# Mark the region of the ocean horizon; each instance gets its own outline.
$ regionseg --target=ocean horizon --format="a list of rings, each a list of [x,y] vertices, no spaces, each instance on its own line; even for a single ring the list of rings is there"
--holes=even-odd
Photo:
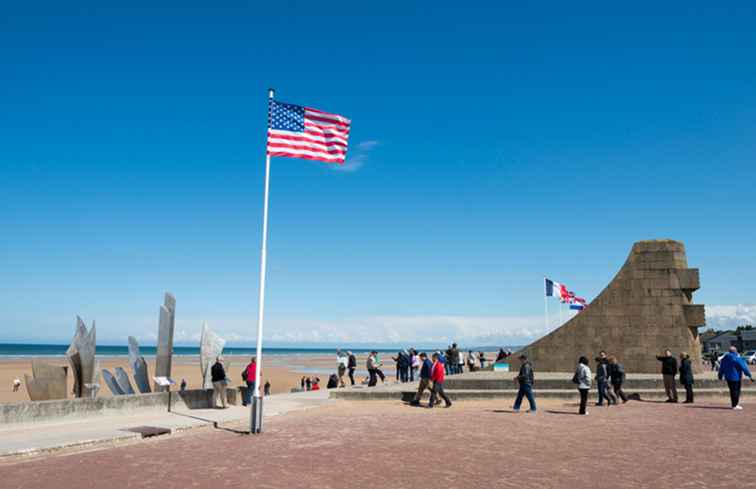
[[[0,344],[0,358],[63,357],[69,345],[65,344],[2,343]],[[322,355],[335,354],[336,347],[310,346],[312,347],[264,347],[262,352],[266,355]],[[101,357],[128,357],[128,345],[97,345],[96,354]],[[257,351],[254,346],[227,346],[223,349],[223,354],[227,356],[240,355],[253,355]],[[373,350],[383,353],[396,353],[399,348],[393,347],[374,348],[370,347],[352,347],[346,346],[340,348],[344,351],[348,350],[358,354],[368,353]],[[174,345],[174,356],[198,356],[200,351],[199,346],[190,346]],[[147,357],[155,357],[157,348],[153,345],[140,346],[140,355]],[[487,346],[489,347],[473,347],[475,351],[483,350],[491,351],[500,347]],[[505,347],[513,350],[518,347]],[[425,348],[430,351],[438,348]],[[461,350],[467,350],[463,346]]]

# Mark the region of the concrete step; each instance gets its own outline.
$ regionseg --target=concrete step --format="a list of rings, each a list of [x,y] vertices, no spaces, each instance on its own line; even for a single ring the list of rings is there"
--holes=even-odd
[[[374,389],[354,390],[330,390],[330,398],[335,399],[358,400],[398,400],[409,401],[413,399],[416,391],[409,390],[385,389],[378,388]],[[498,399],[514,399],[517,394],[517,389],[464,389],[460,390],[454,389],[445,389],[446,394],[453,400]],[[579,394],[577,389],[535,389],[536,398],[579,400]],[[666,399],[666,395],[663,389],[634,389],[624,391],[628,396],[634,399],[651,400]],[[729,392],[727,388],[720,388],[716,389],[709,388],[694,390],[696,399],[705,398],[718,398],[729,399]],[[756,388],[743,388],[742,397],[756,397]],[[591,399],[596,397],[596,390],[592,389],[590,395]],[[678,396],[684,397],[684,390],[678,389]],[[430,397],[427,390],[423,399]]]
[[[514,374],[498,377],[454,376],[447,377],[444,385],[447,390],[502,390],[517,389],[513,380]],[[570,390],[575,389],[571,374],[562,378],[540,378],[536,377],[535,388],[549,390],[557,389]],[[635,378],[629,375],[623,386],[623,390],[654,389],[664,389],[663,380],[659,378]],[[724,383],[716,379],[706,378],[695,380],[694,389],[716,389],[727,388]]]

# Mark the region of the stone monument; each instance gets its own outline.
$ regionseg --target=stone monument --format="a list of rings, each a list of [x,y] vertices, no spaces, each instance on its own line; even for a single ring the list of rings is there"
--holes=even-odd
[[[170,293],[166,291],[164,299],[164,305],[160,306],[159,321],[158,341],[157,348],[155,375],[170,378],[171,373],[173,346],[173,339],[175,324],[175,316],[176,298]],[[155,392],[168,391],[168,387],[155,385]]]
[[[86,326],[81,318],[77,316],[77,325],[75,334],[71,344],[66,352],[66,357],[68,358],[74,378],[74,393],[76,397],[91,397],[94,384],[97,384],[98,378],[95,358],[96,348],[96,329],[94,320],[91,330],[87,330]]]
[[[24,377],[28,393],[31,401],[41,401],[67,398],[67,367],[54,365],[36,360],[32,360],[32,377],[25,373]]]
[[[140,393],[150,393],[151,391],[149,380],[148,366],[143,356],[140,355],[139,345],[135,337],[130,336],[128,339],[129,362],[137,388]]]
[[[208,327],[207,323],[203,323],[201,332],[200,349],[200,366],[203,378],[203,389],[212,389],[211,367],[215,362],[216,358],[221,355],[226,342]]]
[[[526,353],[537,371],[551,371],[570,372],[574,370],[580,355],[586,355],[592,360],[602,350],[615,355],[629,373],[655,373],[659,371],[659,363],[655,357],[668,347],[676,357],[681,352],[687,352],[693,360],[694,369],[701,370],[701,349],[697,329],[705,324],[704,305],[692,304],[692,295],[699,287],[699,270],[688,268],[684,243],[670,240],[654,240],[635,243],[626,262],[611,282],[585,309],[556,330],[528,346],[516,354]]]

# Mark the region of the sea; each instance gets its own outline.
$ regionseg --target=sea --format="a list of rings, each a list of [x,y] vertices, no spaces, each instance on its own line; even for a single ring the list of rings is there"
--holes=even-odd
[[[62,344],[35,344],[13,343],[0,343],[0,358],[61,357],[65,355],[68,345]],[[262,349],[264,355],[334,355],[336,348],[316,348],[266,347]],[[128,357],[128,349],[127,345],[97,345],[96,350],[97,355],[101,357]],[[227,356],[237,355],[246,356],[255,354],[255,347],[230,346],[226,345],[222,353]],[[199,356],[199,346],[174,346],[174,355],[181,356]],[[367,353],[373,350],[383,353],[396,353],[397,349],[351,348],[349,350],[356,354]],[[140,354],[146,357],[155,356],[157,346],[140,346]],[[348,348],[342,348],[345,352]]]

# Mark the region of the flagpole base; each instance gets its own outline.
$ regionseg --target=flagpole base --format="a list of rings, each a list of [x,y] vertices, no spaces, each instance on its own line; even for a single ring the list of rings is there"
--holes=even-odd
[[[254,396],[252,401],[251,416],[250,434],[260,434],[262,431],[263,407],[263,398],[258,396]]]

